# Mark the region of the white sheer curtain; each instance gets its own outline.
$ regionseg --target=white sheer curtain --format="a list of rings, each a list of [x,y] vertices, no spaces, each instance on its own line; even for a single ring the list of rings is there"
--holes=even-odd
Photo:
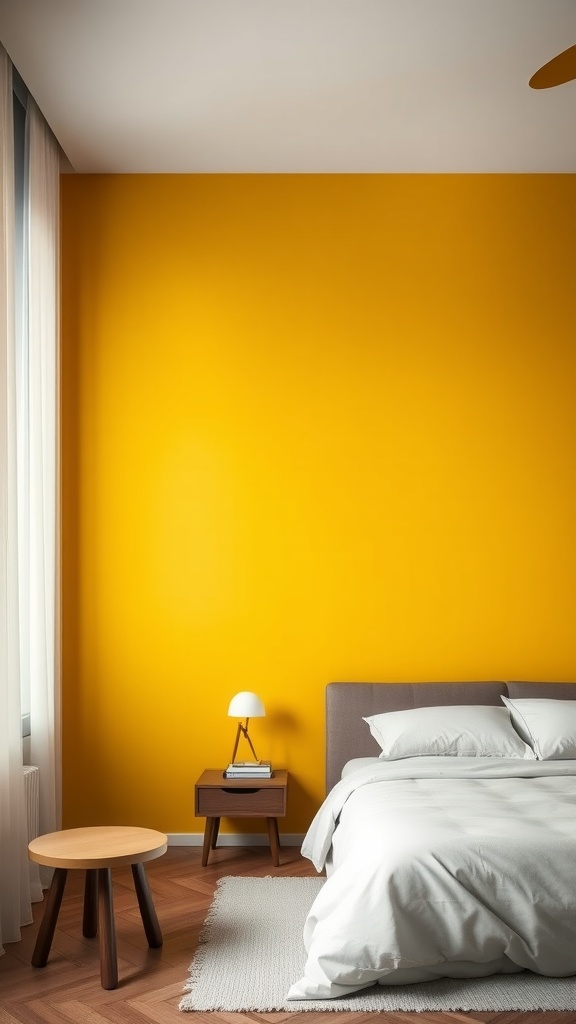
[[[59,147],[34,100],[29,96],[27,110],[28,219],[25,247],[28,289],[28,340],[27,437],[28,501],[18,517],[28,525],[24,546],[28,556],[29,575],[27,607],[20,606],[21,664],[29,678],[31,717],[30,761],[39,768],[40,792],[40,834],[54,831],[60,826],[60,722],[59,565],[57,483],[58,479],[59,333],[58,297],[59,233]]]
[[[2,208],[0,247],[0,485],[1,492],[0,665],[0,944],[19,940],[20,926],[32,920],[30,882],[27,853],[27,818],[25,814],[22,747],[21,704],[20,698],[18,556],[16,435],[16,367],[14,269],[14,171],[12,78],[11,65],[4,50],[0,47],[0,169]]]
[[[0,238],[0,869],[0,944],[19,940],[21,926],[32,921],[31,902],[43,895],[36,868],[31,873],[27,853],[27,822],[22,765],[21,689],[24,680],[29,685],[31,700],[31,760],[40,767],[40,832],[59,828],[59,650],[57,518],[57,435],[58,325],[57,302],[59,149],[32,99],[27,114],[28,193],[23,298],[26,312],[21,333],[16,326],[14,254],[15,250],[13,107],[11,63],[0,45],[0,179],[2,210]]]

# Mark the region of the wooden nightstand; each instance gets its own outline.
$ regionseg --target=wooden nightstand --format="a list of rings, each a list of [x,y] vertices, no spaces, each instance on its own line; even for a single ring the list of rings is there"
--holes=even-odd
[[[236,818],[244,817],[255,818],[266,818],[273,863],[275,867],[279,865],[279,837],[277,819],[285,815],[287,798],[288,774],[287,770],[275,770],[272,778],[258,779],[224,779],[222,769],[210,769],[203,772],[195,786],[195,816],[206,817],[202,857],[202,865],[206,867],[210,849],[216,847],[221,816]]]

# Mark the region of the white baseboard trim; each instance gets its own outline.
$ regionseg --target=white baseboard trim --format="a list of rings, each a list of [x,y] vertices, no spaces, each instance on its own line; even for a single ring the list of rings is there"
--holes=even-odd
[[[269,846],[269,839],[267,833],[247,834],[236,834],[219,833],[218,838],[218,846]],[[204,838],[204,833],[168,833],[168,846],[180,846],[185,847],[202,846]],[[279,838],[281,847],[301,846],[304,838],[304,834],[281,834]]]

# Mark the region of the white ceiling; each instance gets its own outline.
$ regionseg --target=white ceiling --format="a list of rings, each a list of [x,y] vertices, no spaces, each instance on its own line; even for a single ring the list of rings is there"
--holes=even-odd
[[[74,169],[80,172],[576,172],[576,82],[540,92],[528,88],[528,79],[537,68],[576,41],[576,0],[0,0],[0,39],[52,127]]]

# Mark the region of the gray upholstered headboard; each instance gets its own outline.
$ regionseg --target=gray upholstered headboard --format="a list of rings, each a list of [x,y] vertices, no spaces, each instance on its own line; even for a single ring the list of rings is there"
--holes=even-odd
[[[555,699],[576,699],[576,683],[536,682],[508,682],[489,681],[481,682],[362,683],[358,682],[332,682],[326,687],[326,787],[327,793],[340,778],[343,766],[349,760],[356,757],[378,756],[380,751],[363,718],[378,713],[425,706],[473,704],[501,705],[500,696],[521,697],[545,697]]]

